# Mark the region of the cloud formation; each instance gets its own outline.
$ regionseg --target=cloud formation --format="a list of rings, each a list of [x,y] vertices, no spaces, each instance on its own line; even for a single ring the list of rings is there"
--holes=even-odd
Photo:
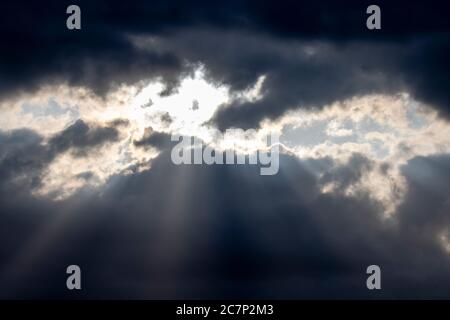
[[[410,187],[405,201],[394,221],[386,222],[380,214],[378,205],[362,192],[357,198],[321,193],[318,174],[330,160],[299,160],[289,156],[282,156],[279,176],[259,176],[255,167],[174,166],[169,160],[169,154],[165,151],[154,162],[151,170],[130,176],[117,176],[109,181],[105,193],[90,195],[80,195],[64,203],[60,207],[72,207],[73,212],[56,212],[60,206],[40,200],[36,204],[42,209],[41,218],[33,217],[23,221],[18,210],[30,211],[36,200],[22,198],[20,206],[6,198],[2,198],[2,208],[9,209],[7,214],[1,216],[2,224],[28,234],[16,234],[17,242],[12,242],[9,233],[2,233],[2,260],[11,262],[3,270],[2,297],[71,297],[72,293],[65,290],[60,283],[64,278],[63,270],[67,260],[76,261],[87,271],[85,297],[106,298],[135,297],[158,298],[203,297],[259,297],[264,298],[297,297],[446,297],[448,288],[442,280],[448,277],[449,256],[442,244],[439,235],[447,233],[448,196],[443,191],[436,193],[422,185],[437,180],[441,191],[447,189],[449,180],[448,155],[414,159],[403,168]],[[382,266],[385,286],[381,294],[369,292],[364,287],[364,266],[375,262]],[[354,162],[367,162],[362,155],[355,155],[352,161],[338,172],[366,170],[362,167],[354,170]],[[414,173],[427,168],[431,170],[429,178],[417,180]],[[336,182],[349,184],[347,176],[333,174]],[[33,239],[43,237],[49,238],[36,248]]]
[[[297,1],[268,2],[254,1],[126,1],[79,1],[82,12],[82,30],[70,31],[65,28],[65,2],[34,3],[19,1],[2,3],[0,79],[0,297],[5,298],[429,298],[449,298],[450,256],[450,186],[449,61],[449,9],[446,1],[380,2],[383,30],[368,31],[365,26],[367,4],[361,1],[304,3]],[[257,128],[246,142],[253,149],[261,148],[258,139],[273,130],[281,135],[280,172],[273,176],[260,176],[258,166],[174,165],[170,158],[172,134],[193,135],[217,149],[223,148],[215,138],[224,128]],[[83,269],[83,293],[68,292],[65,287],[66,266],[75,263]],[[382,266],[383,291],[367,291],[365,268],[373,263]]]
[[[241,90],[251,85],[262,74],[268,75],[264,86],[266,98],[253,103],[233,103],[239,107],[222,109],[217,115],[216,121],[221,128],[237,125],[256,127],[261,119],[280,116],[284,110],[300,107],[315,107],[358,94],[383,93],[406,90],[415,97],[438,108],[444,116],[448,116],[449,97],[445,85],[448,81],[449,65],[446,58],[449,53],[448,40],[449,22],[444,13],[449,10],[445,1],[435,1],[424,7],[420,1],[400,3],[384,2],[379,4],[383,9],[383,28],[372,33],[365,29],[366,4],[354,0],[343,6],[332,1],[321,4],[294,2],[262,4],[256,1],[235,1],[212,5],[204,0],[190,5],[184,1],[158,2],[129,1],[126,6],[119,2],[81,2],[85,27],[80,32],[71,32],[64,28],[64,3],[33,4],[19,1],[6,5],[1,37],[8,45],[2,50],[1,83],[3,95],[16,93],[20,90],[34,90],[45,84],[65,83],[86,87],[101,95],[125,83],[132,84],[144,80],[162,78],[167,86],[160,93],[164,95],[173,93],[182,78],[197,63],[202,63],[214,79]],[[144,49],[131,40],[137,38],[149,38]]]

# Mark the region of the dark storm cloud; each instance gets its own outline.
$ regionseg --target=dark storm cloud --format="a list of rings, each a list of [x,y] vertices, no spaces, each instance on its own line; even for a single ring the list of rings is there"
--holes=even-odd
[[[448,57],[450,53],[450,33],[446,32],[444,36],[434,38],[423,39],[415,43],[409,49],[410,53],[402,64],[400,63],[404,68],[411,92],[419,99],[430,103],[438,108],[442,115],[448,119],[450,116],[450,96],[447,85],[450,81],[450,63]]]
[[[64,82],[89,87],[101,95],[120,83],[134,83],[140,80],[162,76],[167,86],[160,94],[167,95],[173,93],[181,76],[186,74],[197,62],[204,63],[212,79],[229,84],[234,90],[249,87],[261,74],[267,74],[265,99],[254,103],[239,104],[220,110],[214,119],[222,129],[230,126],[251,127],[266,117],[273,118],[294,107],[314,107],[358,94],[391,92],[406,89],[419,99],[433,104],[444,114],[448,114],[450,100],[446,86],[449,81],[449,23],[447,1],[379,1],[382,11],[382,30],[368,31],[365,26],[367,1],[347,1],[344,5],[335,1],[308,2],[292,1],[279,2],[243,1],[225,1],[218,3],[207,1],[129,1],[125,3],[117,1],[82,1],[78,3],[82,9],[82,31],[70,31],[65,28],[65,10],[69,2],[26,2],[2,3],[3,18],[0,27],[0,36],[4,44],[0,53],[0,74],[1,94],[11,95],[19,89],[33,89],[43,84]],[[134,46],[128,36],[161,36],[163,45],[144,49]],[[296,41],[324,43],[315,56],[310,56],[294,45]],[[194,34],[188,30],[206,30]]]
[[[274,176],[260,176],[257,166],[174,166],[170,158],[168,135],[148,130],[135,146],[157,146],[162,152],[151,164],[151,171],[113,176],[101,190],[84,189],[68,199],[56,202],[32,196],[43,172],[58,154],[66,151],[82,157],[106,144],[115,142],[125,121],[119,120],[103,125],[79,120],[47,141],[31,130],[0,131],[0,297],[151,298],[180,298],[249,297],[274,298],[449,297],[450,260],[439,241],[439,236],[449,228],[450,159],[448,155],[415,158],[402,168],[409,188],[394,220],[386,221],[381,217],[382,206],[361,190],[354,198],[339,193],[321,194],[320,186],[332,181],[342,188],[348,187],[375,165],[362,155],[354,155],[349,164],[338,166],[331,158],[301,161],[289,156],[281,156],[279,173]],[[382,31],[370,32],[365,29],[365,3],[360,1],[303,3],[296,1],[270,3],[266,1],[125,1],[81,1],[83,28],[80,32],[67,31],[65,24],[67,2],[17,2],[1,3],[0,42],[0,96],[13,95],[19,90],[32,90],[43,84],[64,82],[87,87],[102,95],[119,83],[133,83],[143,79],[162,76],[167,85],[162,95],[175,91],[180,76],[198,62],[204,64],[208,78],[237,90],[248,88],[263,74],[268,75],[263,87],[265,98],[257,102],[225,106],[214,118],[221,128],[254,126],[265,117],[274,118],[299,105],[310,108],[359,94],[408,90],[417,98],[432,103],[444,113],[449,108],[448,33],[447,2],[381,2],[383,27]],[[377,263],[382,267],[383,291],[370,293],[365,286],[365,267]],[[65,290],[66,266],[79,263],[83,271],[82,293]],[[78,179],[92,179],[92,172],[82,172]],[[141,40],[154,35],[154,44]]]
[[[421,242],[426,238],[431,245],[439,242],[439,236],[446,232],[450,232],[450,196],[448,190],[450,178],[450,155],[439,155],[430,157],[417,157],[409,161],[408,165],[403,167],[403,173],[407,179],[409,191],[404,202],[399,211],[399,217],[404,233],[415,234],[414,241]]]
[[[24,190],[27,192],[39,186],[41,181],[40,178],[43,170],[60,154],[69,151],[74,155],[79,157],[86,156],[96,148],[100,148],[106,144],[117,141],[119,137],[119,133],[118,128],[127,124],[127,120],[117,119],[107,124],[110,126],[103,126],[93,123],[87,123],[82,120],[78,120],[74,123],[62,131],[54,135],[46,141],[38,134],[32,130],[26,129],[21,129],[9,131],[0,131],[0,190],[6,194],[13,192]]]
[[[1,23],[0,37],[3,43],[0,55],[1,59],[0,67],[1,73],[0,81],[2,95],[12,95],[19,89],[32,90],[45,83],[56,84],[66,82],[72,85],[85,86],[102,95],[117,84],[137,82],[142,79],[163,75],[167,81],[174,82],[184,67],[174,54],[147,52],[143,54],[134,48],[121,31],[117,30],[118,24],[109,24],[107,20],[113,15],[125,13],[123,11],[109,12],[114,6],[114,2],[89,2],[79,3],[83,9],[83,30],[76,32],[69,31],[66,27],[66,7],[72,3],[62,1],[18,2],[2,3],[1,7],[4,18]]]
[[[166,133],[158,132],[154,131],[153,128],[149,127],[150,128],[146,128],[144,134],[142,138],[133,142],[134,145],[138,147],[152,146],[161,149],[167,148],[170,144],[170,135]]]
[[[338,167],[328,171],[321,176],[320,181],[323,185],[324,184],[335,182],[337,185],[336,190],[344,190],[351,185],[359,181],[364,173],[370,170],[374,166],[373,162],[364,156],[360,154],[354,154],[349,160],[347,165]]]
[[[254,79],[259,75],[266,74],[267,77],[262,88],[263,98],[255,102],[245,102],[237,101],[218,110],[214,117],[213,121],[222,129],[235,126],[245,128],[258,126],[258,122],[266,118],[273,119],[283,114],[286,110],[298,108],[318,108],[336,101],[359,95],[378,93],[396,93],[400,91],[409,89],[407,79],[403,76],[398,64],[406,56],[406,49],[393,43],[376,44],[369,42],[363,42],[340,44],[314,42],[281,44],[266,42],[264,50],[259,50],[257,45],[251,50],[242,49],[240,59],[235,59],[231,54],[228,58],[233,66],[228,73],[218,73],[233,76],[231,70],[236,70]]]
[[[23,188],[26,186],[25,190],[34,188],[40,181],[39,177],[41,172],[53,157],[42,144],[42,137],[31,130],[23,129],[10,132],[0,131],[0,187],[2,192],[2,196],[5,196],[5,192],[15,192],[17,186]]]
[[[48,143],[50,151],[58,154],[71,149],[76,156],[84,156],[93,148],[111,142],[116,142],[119,138],[119,131],[115,126],[122,125],[121,121],[112,122],[113,127],[104,127],[93,124],[88,124],[82,120],[77,120],[77,121],[61,132],[51,138]]]
[[[331,103],[358,95],[382,93],[389,94],[407,91],[416,99],[430,103],[446,115],[449,107],[446,87],[449,65],[445,57],[450,52],[448,46],[450,33],[423,35],[396,40],[387,37],[376,41],[368,35],[366,38],[354,38],[340,39],[331,37],[312,39],[308,37],[286,38],[269,37],[262,32],[257,33],[213,30],[206,31],[196,29],[153,38],[151,42],[140,41],[141,46],[149,48],[156,47],[171,52],[175,52],[192,62],[205,64],[207,76],[214,82],[228,84],[232,90],[241,90],[250,88],[257,80],[259,76],[267,75],[261,90],[264,96],[261,100],[250,102],[238,100],[219,109],[212,121],[222,129],[230,127],[248,128],[257,126],[259,122],[265,118],[275,118],[283,114],[286,110],[298,108],[318,108]],[[199,45],[191,46],[195,41],[199,41]]]
[[[300,161],[288,156],[282,156],[279,175],[260,176],[257,166],[176,166],[171,163],[169,151],[164,151],[152,164],[151,170],[129,176],[114,176],[100,195],[77,195],[59,204],[24,197],[20,203],[13,203],[3,196],[0,201],[10,214],[0,216],[2,224],[14,229],[16,242],[7,241],[12,236],[1,232],[3,267],[0,272],[3,285],[0,290],[1,297],[169,298],[258,297],[262,298],[303,297],[341,298],[346,297],[448,297],[449,256],[436,241],[436,234],[448,225],[448,197],[443,190],[448,190],[450,178],[449,156],[412,159],[403,169],[411,186],[399,216],[387,223],[380,215],[380,207],[363,193],[356,197],[319,193],[318,173],[326,173],[333,164],[329,159]],[[79,294],[65,290],[65,266],[78,263],[83,269],[83,290]],[[383,291],[370,293],[365,287],[365,268],[371,264],[380,264],[383,274]],[[32,205],[45,209],[38,218],[23,220],[15,212],[19,209],[28,211]],[[42,237],[47,239],[38,256],[32,255],[33,241]],[[359,163],[362,171],[365,161],[361,155],[355,155],[352,164]],[[439,189],[423,189],[437,177]],[[49,234],[48,228],[61,220],[66,222]],[[417,172],[428,172],[428,177],[415,177]],[[31,266],[23,252],[34,257]],[[71,212],[57,210],[61,208],[71,208]],[[354,169],[341,167],[340,172]],[[336,179],[346,178],[335,173]],[[33,235],[20,237],[23,232]]]

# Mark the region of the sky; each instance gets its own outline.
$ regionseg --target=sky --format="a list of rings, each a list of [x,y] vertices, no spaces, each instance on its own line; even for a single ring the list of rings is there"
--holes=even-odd
[[[450,5],[445,1],[166,1],[75,1],[81,10],[81,30],[68,30],[66,9],[73,1],[2,1],[1,5],[0,42],[0,298],[129,299],[196,299],[200,298],[333,299],[450,298],[450,64]],[[278,174],[262,176],[258,165],[175,165],[171,159],[172,135],[193,136],[218,151],[225,147],[217,138],[228,129],[252,129],[252,134],[232,136],[242,147],[242,154],[264,149],[263,137],[273,132],[281,136]],[[66,289],[66,267],[77,264],[82,270],[82,291]],[[381,8],[381,30],[368,30],[366,8],[373,3]],[[367,290],[367,266],[380,265],[382,290]]]

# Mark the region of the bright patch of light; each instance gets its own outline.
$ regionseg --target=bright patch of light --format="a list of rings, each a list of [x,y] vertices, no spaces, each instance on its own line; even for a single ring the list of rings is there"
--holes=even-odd
[[[229,89],[224,86],[215,86],[207,82],[204,78],[204,72],[199,68],[192,77],[188,77],[182,80],[180,86],[174,94],[167,96],[161,96],[160,93],[163,89],[163,85],[159,82],[149,84],[136,96],[131,106],[130,115],[138,122],[141,127],[151,126],[158,131],[167,131],[172,130],[193,134],[192,130],[198,130],[206,121],[210,120],[212,116],[219,106],[230,101]],[[166,121],[160,119],[166,117]]]

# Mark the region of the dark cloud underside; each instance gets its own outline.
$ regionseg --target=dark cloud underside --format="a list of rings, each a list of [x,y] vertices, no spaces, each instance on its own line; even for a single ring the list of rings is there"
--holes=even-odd
[[[449,81],[449,37],[448,1],[393,1],[378,2],[382,9],[382,30],[370,32],[365,27],[367,1],[346,1],[345,5],[332,1],[310,2],[290,1],[273,3],[257,1],[228,1],[217,4],[209,1],[150,1],[107,1],[81,1],[83,27],[81,31],[70,31],[65,28],[67,2],[19,2],[2,4],[3,18],[0,27],[0,35],[4,45],[0,53],[0,86],[2,95],[10,95],[20,89],[37,89],[41,84],[66,82],[73,85],[85,86],[100,94],[106,93],[117,85],[162,76],[168,87],[162,94],[170,94],[181,76],[193,68],[189,63],[203,62],[213,78],[237,88],[249,87],[261,74],[267,74],[266,98],[256,103],[222,109],[214,119],[221,129],[232,126],[255,127],[261,119],[278,117],[284,110],[296,107],[314,107],[358,94],[379,93],[406,90],[418,99],[429,102],[448,116],[450,99],[446,85]],[[162,46],[142,50],[132,44],[127,36],[159,36],[164,39]],[[308,58],[292,48],[296,42],[320,41],[329,45],[320,48],[316,56]],[[208,30],[191,34],[188,30]],[[247,38],[239,37],[243,33],[248,34]]]
[[[441,190],[448,190],[450,178],[449,157],[445,156],[412,159],[403,169],[410,184],[406,200],[393,224],[385,224],[378,212],[378,205],[365,196],[354,198],[319,194],[317,177],[310,168],[321,166],[314,160],[299,161],[283,155],[279,176],[259,176],[257,167],[209,166],[173,166],[166,151],[153,164],[152,170],[126,177],[113,177],[102,195],[86,196],[80,195],[59,204],[23,197],[20,202],[3,197],[0,202],[4,212],[1,216],[2,239],[1,260],[9,262],[3,265],[1,297],[39,297],[144,298],[255,297],[267,298],[294,297],[448,297],[449,257],[438,244],[434,235],[448,224],[448,196],[443,192],[427,191],[413,175],[419,169],[427,169],[430,175],[429,182],[436,178]],[[80,296],[65,290],[64,268],[69,261],[76,261],[83,269],[85,286]],[[383,267],[383,292],[376,293],[365,290],[365,266],[376,262]],[[333,173],[346,184],[345,171],[364,171],[367,160],[356,154],[353,162]],[[41,210],[38,216],[27,214],[33,207]],[[59,212],[61,207],[72,208],[68,211]],[[45,243],[34,244],[42,236]],[[14,235],[6,230],[15,229]]]
[[[38,134],[32,130],[24,129],[15,130],[6,132],[0,131],[0,178],[1,176],[0,189],[5,197],[10,193],[21,192],[29,192],[40,185],[42,172],[59,155],[67,151],[71,152],[74,156],[81,157],[86,156],[106,144],[117,141],[119,137],[119,132],[117,127],[124,123],[120,119],[111,123],[110,126],[103,126],[93,123],[87,123],[82,120],[78,120],[62,131],[52,136],[46,141]]]

